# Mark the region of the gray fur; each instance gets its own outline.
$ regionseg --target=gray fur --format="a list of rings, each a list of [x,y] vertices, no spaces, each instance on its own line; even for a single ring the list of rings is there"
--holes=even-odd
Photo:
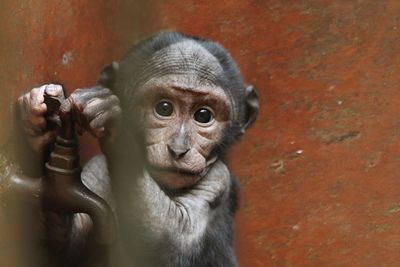
[[[228,210],[229,196],[231,179],[229,171],[224,162],[218,161],[204,178],[184,195],[168,196],[159,186],[149,174],[146,170],[141,177],[137,177],[135,182],[136,188],[132,189],[136,193],[129,196],[129,202],[134,204],[136,210],[140,210],[141,214],[136,214],[151,232],[151,237],[161,239],[153,242],[162,242],[166,238],[172,242],[172,246],[176,248],[183,253],[193,253],[193,251],[200,249],[200,245],[210,222],[217,216],[222,216],[218,213]],[[85,166],[82,173],[82,179],[87,186],[98,195],[102,197],[114,208],[114,202],[110,190],[110,179],[107,167],[106,159],[104,155],[98,155],[91,159]],[[224,204],[215,209],[214,205],[217,201]]]
[[[82,171],[81,176],[83,184],[92,190],[95,193],[100,196],[109,204],[113,210],[115,206],[111,190],[111,183],[109,174],[106,162],[106,157],[102,154],[98,154],[100,155],[95,156],[88,161],[85,165]]]

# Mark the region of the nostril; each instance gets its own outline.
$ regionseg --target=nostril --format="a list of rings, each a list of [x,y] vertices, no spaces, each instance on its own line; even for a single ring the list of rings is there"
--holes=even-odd
[[[167,145],[169,153],[176,159],[182,158],[190,149],[191,148],[184,148],[174,147],[170,145]]]

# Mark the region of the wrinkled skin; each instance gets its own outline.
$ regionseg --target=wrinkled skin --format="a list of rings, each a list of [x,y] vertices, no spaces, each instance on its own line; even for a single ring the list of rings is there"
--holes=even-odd
[[[75,121],[80,132],[86,130],[94,136],[98,138],[112,138],[115,134],[113,124],[116,123],[121,115],[121,109],[119,105],[119,100],[109,89],[101,87],[94,87],[87,89],[77,89],[63,102],[60,108],[60,112],[73,112]],[[49,128],[48,116],[52,114],[47,114],[47,107],[44,101],[44,94],[57,97],[64,97],[64,92],[61,85],[51,84],[46,84],[33,89],[18,98],[22,127],[27,136],[29,144],[32,150],[38,153],[42,153],[47,144],[55,140],[58,129]]]
[[[217,87],[212,90],[208,88],[181,88],[175,83],[170,83],[164,79],[157,79],[158,83],[148,83],[138,94],[139,103],[135,110],[139,115],[146,132],[146,143],[149,165],[148,169],[156,180],[161,184],[171,189],[178,189],[192,186],[208,172],[210,166],[217,160],[217,156],[210,153],[221,142],[225,130],[229,124],[230,104],[223,90]],[[157,113],[154,107],[161,101],[166,101],[172,105],[172,114],[168,116],[162,116]],[[212,114],[209,122],[201,123],[195,120],[194,114],[201,109],[206,109]]]
[[[48,84],[33,89],[19,97],[18,101],[20,112],[22,127],[27,137],[27,139],[32,150],[37,153],[41,153],[46,145],[54,140],[57,133],[57,129],[50,129],[47,121],[45,115],[47,111],[47,107],[44,101],[44,95],[47,94],[51,96],[64,98],[64,93],[62,88],[60,85]]]

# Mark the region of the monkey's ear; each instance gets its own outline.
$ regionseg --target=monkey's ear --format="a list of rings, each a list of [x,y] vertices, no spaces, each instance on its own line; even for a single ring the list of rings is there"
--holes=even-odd
[[[97,82],[98,84],[107,88],[112,89],[114,84],[116,80],[117,73],[119,69],[119,63],[114,61],[103,69]]]
[[[250,85],[246,87],[245,98],[245,113],[244,122],[241,127],[241,133],[243,134],[253,123],[256,119],[258,115],[260,106],[259,100],[259,96],[257,90],[254,86]]]

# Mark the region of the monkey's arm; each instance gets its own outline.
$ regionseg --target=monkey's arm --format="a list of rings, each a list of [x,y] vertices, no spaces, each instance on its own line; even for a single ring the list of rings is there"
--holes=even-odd
[[[222,266],[236,266],[233,251],[231,245],[232,231],[231,227],[232,219],[230,203],[231,181],[230,174],[226,166],[221,162],[217,162],[207,175],[194,188],[179,196],[172,197],[167,195],[147,173],[139,177],[133,177],[131,173],[124,180],[123,187],[130,193],[123,195],[117,188],[113,189],[118,205],[118,214],[121,233],[120,237],[126,241],[132,242],[136,245],[127,251],[128,255],[137,261],[147,263],[162,262],[168,262],[169,266],[181,266],[181,260],[191,261],[186,266],[204,266],[197,262],[207,260],[211,265],[221,261]],[[112,205],[113,200],[108,198],[109,194],[108,190],[103,191],[109,182],[109,176],[105,157],[101,155],[94,158],[85,166],[82,176],[83,180],[92,190],[101,195]],[[160,257],[148,259],[142,254],[143,249],[155,249]],[[101,184],[103,189],[95,190]],[[95,181],[96,185],[90,184]]]
[[[227,202],[230,184],[230,173],[226,166],[221,162],[217,162],[206,176],[193,188],[181,195],[172,197],[168,196],[146,172],[143,177],[139,178],[135,196],[135,203],[140,203],[138,208],[143,211],[143,219],[147,226],[152,231],[154,238],[161,238],[168,237],[168,240],[172,241],[174,246],[183,250],[190,249],[201,240],[204,235],[208,224],[212,219],[219,206],[219,203]]]

